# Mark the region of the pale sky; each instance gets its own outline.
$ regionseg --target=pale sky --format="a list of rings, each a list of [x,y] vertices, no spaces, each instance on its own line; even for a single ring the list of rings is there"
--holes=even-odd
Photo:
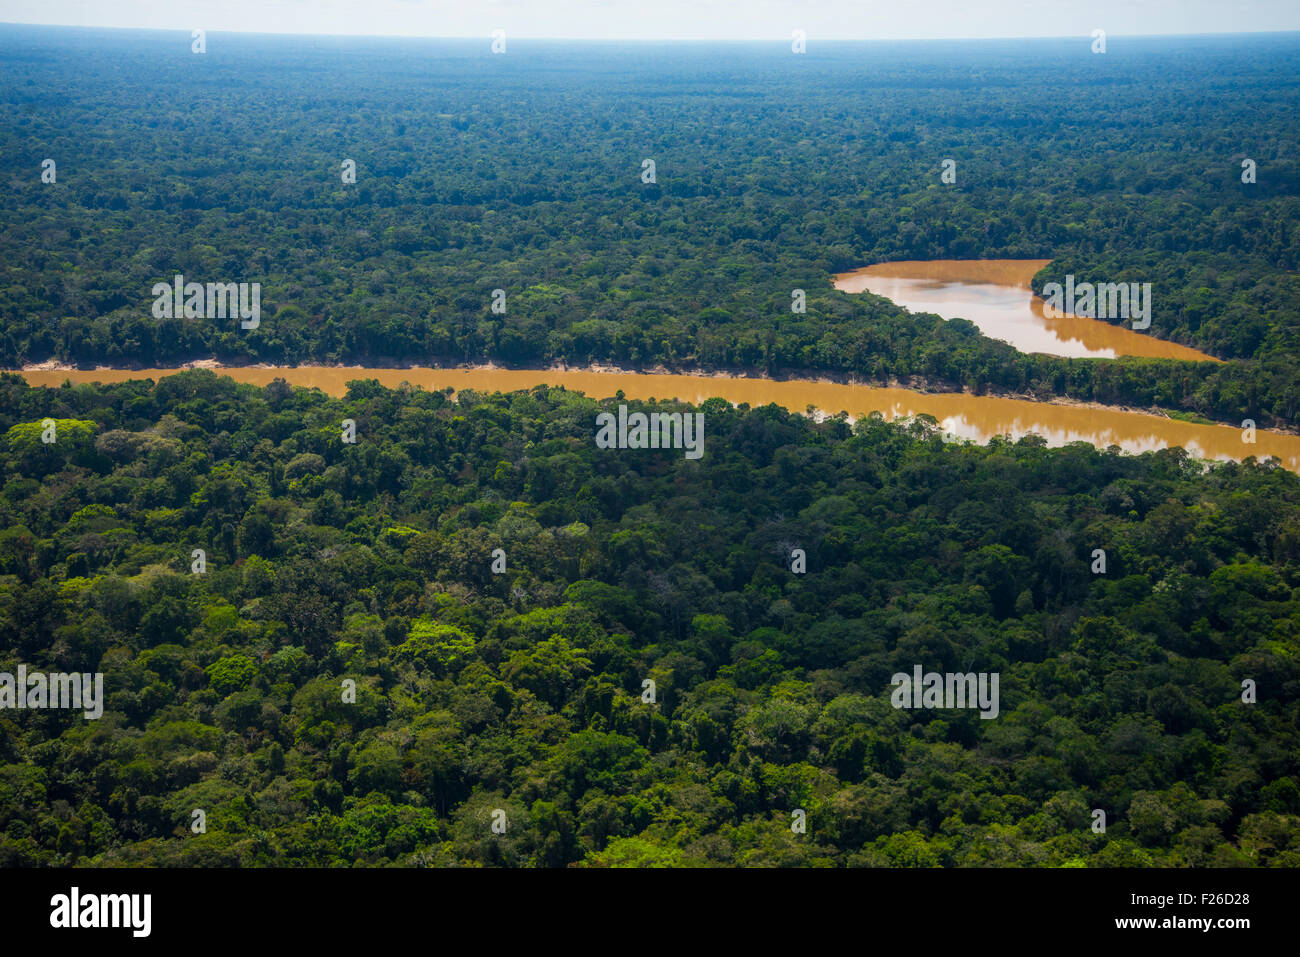
[[[0,0],[0,22],[112,27],[276,33],[356,34],[438,37],[489,37],[494,29],[504,29],[508,38],[661,39],[732,39],[788,41],[794,28],[805,30],[810,47],[819,39],[895,39],[1060,36],[1086,36],[1099,27],[1110,36],[1250,32],[1300,30],[1300,0],[905,0],[36,0]]]

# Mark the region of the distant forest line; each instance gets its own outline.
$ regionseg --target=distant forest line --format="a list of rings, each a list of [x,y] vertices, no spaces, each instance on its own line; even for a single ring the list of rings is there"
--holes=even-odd
[[[1300,210],[1299,49],[1293,37],[1116,40],[1099,56],[1087,40],[812,46],[802,57],[784,47],[516,44],[497,57],[483,44],[211,36],[207,54],[192,55],[187,34],[0,27],[1,154],[9,187],[0,198],[0,368],[53,359],[81,364],[172,366],[211,355],[224,362],[546,365],[554,361],[738,369],[774,375],[806,370],[958,388],[1168,408],[1235,423],[1293,427],[1300,405],[1297,215]],[[1231,361],[1218,365],[1159,360],[1071,360],[1021,354],[961,321],[908,313],[884,299],[834,291],[831,274],[884,259],[1055,258],[1034,281],[1152,282],[1155,308],[1149,332]],[[154,319],[150,289],[179,273],[196,282],[261,282],[262,323],[245,332],[237,319]],[[792,289],[807,291],[807,313],[790,313]],[[956,160],[957,185],[939,182],[945,158]],[[1241,182],[1244,158],[1257,161],[1257,182]],[[655,160],[657,183],[641,182],[642,160]],[[506,290],[506,313],[489,310],[495,288]],[[56,160],[56,182],[41,183],[43,159]],[[356,161],[356,184],[341,181],[343,160]]]

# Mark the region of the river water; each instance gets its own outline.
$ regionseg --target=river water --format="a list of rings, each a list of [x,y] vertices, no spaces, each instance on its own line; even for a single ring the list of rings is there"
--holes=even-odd
[[[294,385],[319,388],[331,395],[343,395],[349,381],[371,377],[392,388],[405,382],[431,390],[517,391],[546,383],[605,399],[621,390],[629,399],[674,398],[696,403],[713,396],[753,406],[774,403],[800,413],[810,406],[831,414],[843,411],[856,418],[878,410],[887,418],[925,413],[934,416],[949,434],[979,441],[998,435],[1040,434],[1053,447],[1080,440],[1102,448],[1114,445],[1132,453],[1180,445],[1196,456],[1223,459],[1277,456],[1287,468],[1300,472],[1300,436],[1258,431],[1255,444],[1243,444],[1241,430],[1221,425],[1199,425],[1138,412],[953,393],[922,393],[910,390],[806,380],[775,380],[605,371],[327,367],[268,368],[240,367],[215,370],[238,381],[264,386],[279,376]],[[117,382],[135,378],[156,378],[182,371],[177,369],[138,370],[29,371],[23,373],[32,385],[58,386],[68,379],[74,382]]]
[[[882,263],[834,276],[834,287],[848,293],[866,292],[886,297],[914,312],[934,313],[946,319],[961,317],[974,323],[988,337],[1003,340],[1023,352],[1077,358],[1113,358],[1125,356],[1211,361],[1220,361],[1197,350],[1102,321],[1074,316],[1050,317],[1044,312],[1044,301],[1031,292],[1031,277],[1052,260],[936,260]],[[1159,325],[1158,302],[1151,310],[1152,329]]]
[[[293,385],[318,388],[333,396],[344,395],[348,381],[372,378],[391,388],[404,382],[431,390],[517,391],[543,384],[561,386],[601,399],[621,391],[629,399],[674,398],[695,404],[713,396],[753,406],[775,403],[793,411],[847,412],[854,419],[878,410],[887,418],[932,414],[949,435],[983,442],[1002,434],[1016,439],[1031,433],[1042,435],[1051,447],[1079,441],[1136,453],[1179,445],[1198,457],[1220,459],[1276,456],[1286,468],[1300,472],[1300,436],[1258,430],[1254,444],[1244,444],[1242,430],[1226,426],[1193,424],[1141,412],[954,393],[934,393],[812,380],[786,380],[610,371],[323,367],[234,367],[215,370],[242,382],[264,386],[279,376]],[[1063,355],[1151,355],[1209,359],[1201,353],[1098,321],[1074,318],[1048,320],[1029,288],[1030,277],[1050,260],[947,261],[881,264],[836,277],[837,288],[887,295],[909,309],[967,318],[1021,348]],[[181,369],[23,371],[33,385],[57,386],[65,382],[115,382],[174,374]]]

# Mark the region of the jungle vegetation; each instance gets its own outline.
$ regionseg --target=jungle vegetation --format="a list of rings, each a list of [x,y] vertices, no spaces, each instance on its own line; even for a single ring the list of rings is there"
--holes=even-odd
[[[617,405],[557,389],[455,396],[356,380],[341,400],[276,381],[263,389],[197,370],[154,382],[34,389],[14,374],[0,379],[0,671],[103,672],[107,699],[99,721],[65,710],[0,710],[0,866],[104,865],[749,866],[1300,866],[1300,477],[1268,462],[1203,464],[1178,449],[1132,456],[1079,443],[1051,450],[1040,440],[945,443],[932,421],[826,420],[708,400],[704,457],[689,461],[677,450],[598,450],[596,414]],[[893,708],[891,675],[925,670],[1000,673],[1000,714]],[[343,419],[355,422],[356,444],[341,441]],[[1092,830],[1095,808],[1107,813],[1105,834]],[[791,830],[795,810],[806,813],[806,834]],[[805,551],[806,571],[792,571],[793,549]],[[40,441],[50,419],[58,441]]]
[[[487,42],[219,36],[198,56],[183,33],[58,30],[13,26],[0,29],[0,150],[9,187],[0,197],[0,369],[46,360],[159,368],[213,355],[224,363],[468,364],[489,361],[520,367],[598,362],[781,375],[812,372],[961,389],[1161,407],[1235,423],[1294,426],[1300,404],[1297,214],[1300,49],[1293,36],[1119,39],[1095,56],[1088,40],[863,44],[817,42],[801,57],[779,43],[703,45],[512,43],[506,56],[492,56]],[[834,291],[832,274],[885,259],[1055,258],[1039,279],[1152,282],[1155,312],[1149,334],[1197,347],[1229,362],[1069,360],[1022,354],[962,321],[909,313],[884,299]],[[154,319],[151,288],[180,274],[195,282],[261,282],[264,319],[250,332],[231,319]],[[940,183],[941,161],[956,160],[957,184]],[[793,289],[807,291],[807,312],[791,313]],[[496,288],[507,293],[504,315],[489,308]],[[1256,182],[1242,183],[1243,159],[1257,163]],[[56,182],[40,179],[45,158],[56,160]],[[656,161],[655,183],[642,182],[643,160]],[[356,162],[356,183],[343,183],[341,165]]]

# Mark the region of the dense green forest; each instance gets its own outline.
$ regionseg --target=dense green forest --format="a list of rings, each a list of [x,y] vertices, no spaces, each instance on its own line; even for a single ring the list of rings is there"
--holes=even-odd
[[[1040,440],[944,443],[931,422],[813,420],[781,410],[704,402],[706,454],[596,448],[596,414],[617,405],[546,387],[508,395],[442,394],[355,381],[343,400],[276,382],[264,389],[193,371],[159,381],[43,389],[0,375],[0,670],[103,671],[107,701],[99,721],[64,711],[0,711],[0,864],[338,865],[1300,866],[1300,475],[1258,463],[1204,465],[1176,449],[1130,457],[1079,443],[1049,451]],[[892,707],[891,674],[928,669],[1001,673],[1000,715]],[[192,572],[193,549],[207,551],[206,573]],[[806,551],[806,572],[791,571],[792,549]],[[1090,828],[1094,808],[1108,815],[1104,835]],[[355,422],[356,444],[341,441],[342,420]],[[55,420],[57,441],[40,441],[45,418]],[[205,811],[206,833],[192,832],[192,811]],[[356,701],[343,703],[343,679],[356,681]],[[1107,552],[1106,572],[1093,573],[1095,548]],[[1258,701],[1243,702],[1242,681],[1255,682]],[[795,810],[806,812],[806,834],[791,830]],[[505,811],[505,833],[490,832],[495,810]]]
[[[89,364],[163,366],[212,355],[225,362],[462,364],[490,360],[518,366],[599,361],[782,374],[815,371],[870,379],[1166,407],[1235,422],[1294,426],[1300,403],[1297,213],[1300,46],[1293,36],[1114,40],[1104,55],[1091,54],[1089,39],[954,43],[816,44],[802,57],[782,46],[513,43],[507,56],[492,56],[487,43],[213,36],[206,55],[192,55],[186,34],[0,28],[0,159],[10,188],[0,195],[0,368],[53,359]],[[1195,346],[1230,362],[1069,360],[1021,354],[961,321],[908,313],[884,299],[834,291],[832,273],[881,260],[939,258],[1054,257],[1037,285],[1072,271],[1080,280],[1152,282],[1155,307],[1149,334]],[[198,282],[261,282],[263,322],[250,332],[228,319],[154,319],[150,288],[179,274]],[[956,160],[957,184],[940,183],[942,159]],[[792,289],[807,290],[807,313],[791,314]],[[504,315],[488,308],[495,288],[507,292]],[[1258,163],[1256,183],[1241,182],[1244,158]],[[43,159],[57,161],[56,182],[41,182]],[[656,182],[641,182],[643,159],[656,161]],[[356,161],[356,183],[342,182],[343,160]]]

